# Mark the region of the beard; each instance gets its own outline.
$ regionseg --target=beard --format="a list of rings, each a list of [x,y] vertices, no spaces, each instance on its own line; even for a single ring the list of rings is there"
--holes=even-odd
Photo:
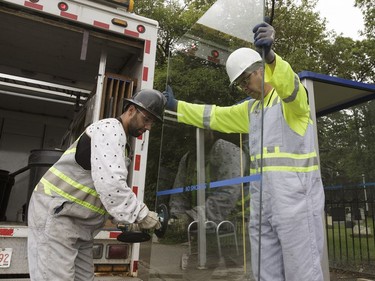
[[[137,117],[135,114],[130,120],[129,122],[128,129],[129,135],[133,137],[138,137],[143,134],[145,130],[141,127],[138,126]]]

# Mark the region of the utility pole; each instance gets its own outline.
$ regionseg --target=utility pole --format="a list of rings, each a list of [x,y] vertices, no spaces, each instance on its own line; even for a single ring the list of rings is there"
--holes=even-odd
[[[366,215],[368,212],[368,208],[367,195],[366,186],[365,175],[363,172],[362,176],[362,180],[364,192],[365,206]]]

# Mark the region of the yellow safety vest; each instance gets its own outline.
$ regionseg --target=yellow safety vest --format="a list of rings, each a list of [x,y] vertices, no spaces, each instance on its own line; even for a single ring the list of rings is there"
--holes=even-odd
[[[51,196],[60,196],[70,201],[82,206],[91,212],[102,215],[108,214],[107,213],[95,189],[91,175],[91,170],[86,170],[76,163],[75,158],[76,147],[79,140],[73,143],[69,149],[67,149],[60,159],[49,169],[36,186],[35,191],[44,193]]]

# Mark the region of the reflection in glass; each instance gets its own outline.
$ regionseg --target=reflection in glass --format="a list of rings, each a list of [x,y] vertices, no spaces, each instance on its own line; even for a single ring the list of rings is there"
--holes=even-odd
[[[240,280],[251,280],[249,243],[247,229],[249,209],[248,183],[236,183],[232,182],[245,174],[249,169],[246,145],[241,143],[240,134],[224,134],[166,121],[164,125],[163,143],[168,142],[162,154],[161,166],[163,167],[163,186],[159,185],[158,198],[158,203],[165,203],[169,208],[171,217],[166,236],[153,245],[153,254],[160,251],[178,253],[174,260],[169,263],[167,271],[172,267],[185,280],[203,280],[209,278],[217,278],[220,274],[227,278],[233,278],[233,271],[238,277],[245,278]],[[151,263],[159,270],[156,259]]]
[[[175,113],[167,112],[165,116],[160,161],[157,198],[157,205],[162,203],[168,206],[171,217],[165,237],[153,243],[152,248],[150,276],[162,276],[176,280],[252,280],[248,226],[250,206],[248,173],[249,169],[248,142],[247,137],[239,134],[222,134],[177,123]],[[263,20],[263,1],[240,1],[218,0],[185,35],[178,40],[171,54],[167,84],[179,85],[176,89],[176,98],[196,103],[230,105],[243,101],[247,97],[235,89],[229,88],[229,82],[224,65],[230,53],[240,47],[252,47],[252,27]]]

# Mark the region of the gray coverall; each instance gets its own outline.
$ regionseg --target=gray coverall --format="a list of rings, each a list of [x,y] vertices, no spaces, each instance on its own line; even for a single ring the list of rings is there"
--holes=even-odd
[[[122,124],[115,118],[101,120],[89,126],[85,132],[92,145],[87,145],[91,150],[87,164],[77,164],[77,146],[84,135],[72,145],[54,165],[50,168],[37,185],[33,193],[29,204],[28,219],[29,230],[28,237],[28,257],[31,281],[89,281],[94,279],[94,273],[92,253],[93,239],[103,225],[110,214],[117,222],[131,223],[142,220],[147,214],[148,210],[146,206],[137,200],[136,196],[127,184],[128,166],[131,160],[124,154],[127,141]]]

